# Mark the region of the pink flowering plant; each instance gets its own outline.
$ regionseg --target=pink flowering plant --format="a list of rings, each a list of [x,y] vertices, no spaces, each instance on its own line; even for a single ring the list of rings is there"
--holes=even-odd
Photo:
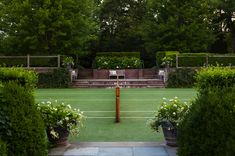
[[[79,109],[71,108],[71,106],[66,104],[62,102],[58,102],[57,100],[51,100],[47,101],[44,101],[40,103],[37,104],[37,108],[40,112],[43,119],[46,127],[52,132],[50,132],[54,137],[58,137],[58,135],[56,131],[55,130],[56,127],[62,127],[68,130],[71,134],[76,135],[80,134],[79,133],[79,129],[82,124],[82,119],[84,118],[83,113]]]
[[[158,132],[159,132],[159,127],[164,123],[168,125],[169,125],[169,129],[173,129],[177,127],[179,122],[181,121],[187,112],[189,108],[189,106],[187,102],[182,102],[177,98],[179,97],[174,97],[173,99],[169,99],[163,98],[163,102],[161,103],[160,107],[157,111],[155,117],[150,121],[150,125],[152,129]]]

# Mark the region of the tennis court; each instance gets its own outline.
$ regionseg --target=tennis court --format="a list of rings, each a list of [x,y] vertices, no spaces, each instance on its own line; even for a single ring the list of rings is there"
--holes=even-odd
[[[74,142],[85,141],[163,141],[163,133],[157,133],[152,131],[147,124],[147,121],[154,116],[154,110],[156,110],[161,102],[163,97],[168,98],[172,98],[176,96],[184,101],[188,101],[193,99],[196,95],[196,91],[193,89],[169,89],[147,88],[125,88],[121,89],[120,101],[121,115],[121,123],[115,123],[115,88],[105,89],[84,89],[38,89],[35,94],[37,102],[42,101],[53,99],[56,99],[79,109],[82,110],[87,118],[84,122],[84,126],[81,128],[81,132],[78,137],[72,136],[70,137],[70,141]]]

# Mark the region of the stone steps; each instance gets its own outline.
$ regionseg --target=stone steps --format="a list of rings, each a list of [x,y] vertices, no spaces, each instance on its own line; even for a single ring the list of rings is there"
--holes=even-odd
[[[156,79],[119,79],[119,86],[125,88],[151,88],[164,88],[165,86],[164,82],[162,80]],[[71,87],[78,88],[105,88],[116,87],[117,83],[117,80],[115,79],[77,79],[72,82]]]

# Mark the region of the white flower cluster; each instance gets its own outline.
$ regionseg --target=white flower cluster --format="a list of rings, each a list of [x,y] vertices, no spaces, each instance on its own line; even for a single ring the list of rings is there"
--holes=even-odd
[[[163,100],[161,104],[159,109],[157,111],[155,117],[152,121],[150,125],[154,130],[158,131],[160,129],[158,129],[161,124],[165,122],[171,123],[171,125],[175,126],[179,125],[178,124],[183,118],[187,112],[189,108],[189,106],[187,102],[181,102],[179,98],[177,97],[172,98],[174,99],[168,99],[164,98],[161,100]]]
[[[63,127],[67,129],[73,134],[78,134],[79,130],[79,126],[83,125],[82,124],[82,122],[81,122],[84,117],[83,112],[78,109],[74,108],[72,108],[70,104],[66,105],[62,102],[58,102],[57,100],[47,100],[49,101],[44,101],[38,104],[37,105],[38,110],[41,112],[41,115],[44,121],[45,125],[51,129],[51,134],[56,137],[56,133],[57,134],[54,130],[55,127]]]

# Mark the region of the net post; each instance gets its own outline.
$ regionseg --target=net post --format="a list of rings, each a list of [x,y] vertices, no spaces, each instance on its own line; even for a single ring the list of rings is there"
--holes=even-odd
[[[119,123],[120,121],[120,93],[119,80],[117,76],[117,78],[116,93],[116,123]]]

